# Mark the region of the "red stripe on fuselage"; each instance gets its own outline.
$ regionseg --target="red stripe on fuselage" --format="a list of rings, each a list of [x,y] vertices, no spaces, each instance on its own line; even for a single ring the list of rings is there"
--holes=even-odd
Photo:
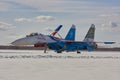
[[[43,40],[47,40],[44,38],[39,37],[36,39]]]

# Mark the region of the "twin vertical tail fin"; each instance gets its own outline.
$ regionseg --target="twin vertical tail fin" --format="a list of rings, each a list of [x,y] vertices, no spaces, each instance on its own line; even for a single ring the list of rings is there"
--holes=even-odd
[[[62,28],[62,25],[60,25],[54,30],[55,31],[51,33],[51,36],[55,36],[58,31]]]
[[[65,38],[65,40],[75,40],[75,36],[76,30],[75,25],[73,24],[70,29],[68,33]]]
[[[96,25],[92,24],[87,33],[84,39],[85,42],[93,42],[94,40],[95,30],[95,26]]]
[[[85,42],[93,42],[94,40],[95,30],[95,26],[96,25],[92,24],[87,33],[84,39]],[[73,24],[65,38],[65,40],[75,40],[76,29],[74,24]],[[51,36],[55,36],[58,31],[62,28],[62,25],[59,25],[55,30],[52,34],[51,32]]]

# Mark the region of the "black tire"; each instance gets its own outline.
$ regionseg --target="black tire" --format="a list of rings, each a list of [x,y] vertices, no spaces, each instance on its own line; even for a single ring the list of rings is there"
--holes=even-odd
[[[81,54],[81,52],[79,51],[77,51],[77,54]]]
[[[62,51],[57,51],[57,53],[62,53]]]

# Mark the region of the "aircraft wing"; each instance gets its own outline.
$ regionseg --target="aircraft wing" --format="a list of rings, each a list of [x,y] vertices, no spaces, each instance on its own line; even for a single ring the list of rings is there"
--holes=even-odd
[[[115,44],[117,42],[96,42],[94,43],[99,43],[110,44]]]
[[[92,42],[78,41],[74,41],[66,40],[62,40],[65,42],[69,44],[69,43],[73,45],[72,48],[73,46],[78,48],[79,50],[86,49],[89,51],[93,51],[95,47],[96,49],[97,47],[97,43],[111,44],[114,44],[116,42]]]
[[[66,40],[61,40],[68,43],[98,43],[111,44],[115,44],[115,42],[90,42],[82,41],[78,41]]]

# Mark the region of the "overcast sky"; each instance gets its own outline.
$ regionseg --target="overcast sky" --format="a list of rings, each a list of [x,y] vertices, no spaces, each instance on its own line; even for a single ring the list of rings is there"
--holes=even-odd
[[[8,44],[15,40],[19,38],[24,37],[32,32],[36,32],[46,34],[50,34],[50,29],[54,30],[58,25],[62,24],[63,26],[59,33],[64,37],[66,36],[66,34],[73,23],[74,25],[75,23],[77,31],[76,36],[76,40],[83,40],[83,39],[89,28],[91,24],[95,24],[96,26],[95,42],[96,41],[113,41],[120,42],[120,0],[0,0],[0,44]]]

